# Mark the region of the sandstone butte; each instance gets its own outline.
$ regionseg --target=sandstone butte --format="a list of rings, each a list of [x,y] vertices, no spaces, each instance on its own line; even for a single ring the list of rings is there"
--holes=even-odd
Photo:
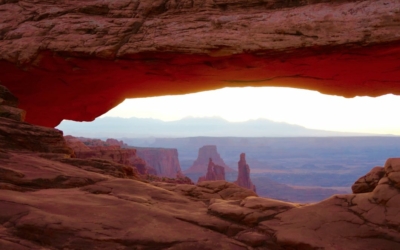
[[[0,112],[0,249],[37,250],[48,249],[159,249],[180,250],[184,249],[263,250],[305,249],[388,250],[400,249],[400,158],[389,158],[384,166],[373,169],[355,183],[355,194],[335,195],[321,202],[310,204],[299,204],[258,197],[253,191],[222,180],[216,181],[204,181],[196,185],[143,180],[130,166],[106,160],[84,159],[75,158],[75,153],[67,144],[61,130],[24,123],[21,117],[9,114],[20,114],[21,110],[11,99],[8,91],[0,92],[0,108],[14,107],[13,112]],[[5,90],[0,84],[0,90]]]
[[[224,168],[224,172],[227,173],[231,173],[235,172],[235,171],[225,164],[225,163],[218,152],[217,149],[216,145],[205,145],[199,149],[198,155],[197,159],[193,162],[192,166],[185,170],[184,171],[185,174],[203,174],[207,172],[207,170],[209,163],[211,157],[213,163]]]
[[[64,119],[90,121],[111,109],[127,98],[189,93],[226,87],[259,86],[283,86],[316,90],[325,93],[348,97],[359,96],[377,96],[389,93],[400,94],[400,73],[398,69],[400,53],[400,2],[396,0],[312,0],[308,1],[248,0],[136,0],[68,0],[0,0],[0,81],[20,98],[20,107],[29,113],[25,120],[35,124],[54,127]]]

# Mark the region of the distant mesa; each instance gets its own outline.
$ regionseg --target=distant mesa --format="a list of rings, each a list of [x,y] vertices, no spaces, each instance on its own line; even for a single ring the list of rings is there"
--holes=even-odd
[[[252,182],[250,178],[250,168],[248,164],[246,163],[245,154],[246,153],[241,153],[240,155],[240,159],[238,163],[238,177],[236,182],[235,180],[235,184],[239,185],[239,186],[247,188],[252,190],[255,192],[256,192],[256,188],[254,184]]]
[[[209,161],[206,175],[205,176],[201,176],[198,180],[198,184],[199,183],[203,181],[210,181],[221,180],[225,180],[225,168],[221,166],[214,164],[212,158],[209,158]]]
[[[207,170],[209,163],[209,159],[211,158],[214,164],[223,167],[225,171],[225,173],[230,173],[237,172],[231,168],[225,164],[225,163],[218,152],[217,153],[217,149],[216,145],[205,145],[199,149],[198,156],[196,160],[194,162],[191,167],[184,171],[185,174],[203,174],[207,172]]]

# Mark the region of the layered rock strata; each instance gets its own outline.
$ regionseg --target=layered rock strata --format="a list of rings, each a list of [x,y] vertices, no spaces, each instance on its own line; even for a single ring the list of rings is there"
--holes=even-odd
[[[71,1],[41,0],[36,1],[22,0],[18,1],[0,1],[0,81],[20,97],[22,108],[29,112],[28,121],[41,125],[55,126],[64,119],[90,121],[111,109],[127,98],[189,93],[226,87],[261,86],[278,86],[310,89],[325,93],[349,97],[366,95],[375,96],[391,93],[400,94],[399,80],[400,74],[398,70],[400,21],[398,17],[400,3],[396,0],[277,1],[247,0],[206,1],[202,0],[187,1],[111,0]]]
[[[221,166],[217,165],[213,163],[212,158],[211,159],[210,157],[209,162],[207,169],[207,172],[205,176],[204,176],[199,177],[197,184],[198,183],[205,181],[226,180],[225,179],[225,168]]]
[[[4,86],[0,85],[0,117],[3,117],[11,119],[18,121],[24,121],[25,119],[26,113],[23,109],[18,109],[18,99]]]
[[[246,161],[245,157],[245,153],[241,153],[240,155],[240,159],[238,162],[238,176],[236,181],[234,182],[238,185],[242,187],[250,189],[256,192],[256,188],[254,184],[252,182],[250,178],[250,168]]]
[[[112,139],[110,145],[109,140],[103,141],[99,139],[77,138],[70,136],[65,136],[66,143],[74,150],[76,158],[85,159],[100,159],[114,162],[120,164],[130,166],[136,169],[142,175],[146,175],[150,174],[155,175],[157,174],[155,170],[144,161],[144,160],[137,156],[137,153],[135,149],[122,149],[119,142],[117,143]]]

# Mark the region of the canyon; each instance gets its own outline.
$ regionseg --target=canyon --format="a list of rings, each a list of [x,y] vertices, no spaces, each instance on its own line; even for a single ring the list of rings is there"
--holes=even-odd
[[[91,249],[95,248],[112,249],[186,249],[191,248],[208,249],[321,249],[396,249],[400,247],[399,221],[400,205],[400,158],[390,158],[381,168],[375,169],[358,180],[372,180],[374,187],[354,194],[335,195],[319,203],[305,204],[293,203],[258,197],[253,191],[222,180],[216,181],[204,181],[196,185],[144,180],[129,166],[105,160],[75,158],[75,153],[67,144],[62,132],[55,129],[33,125],[19,120],[0,116],[0,212],[0,248],[5,249]],[[238,164],[246,166],[243,154]],[[381,174],[375,175],[377,169]]]
[[[362,96],[377,96],[389,93],[400,95],[399,72],[400,40],[400,2],[396,0],[335,0],[289,1],[237,0],[192,1],[106,0],[73,1],[39,0],[0,0],[0,86],[0,144],[0,249],[191,249],[400,249],[400,158],[389,158],[356,181],[352,194],[338,194],[317,203],[300,204],[259,197],[252,190],[224,181],[205,181],[195,185],[143,179],[131,166],[107,160],[79,159],[68,145],[61,130],[53,129],[64,119],[90,122],[128,98],[183,94],[226,87],[263,86],[282,86],[316,90],[323,93],[347,97]]]

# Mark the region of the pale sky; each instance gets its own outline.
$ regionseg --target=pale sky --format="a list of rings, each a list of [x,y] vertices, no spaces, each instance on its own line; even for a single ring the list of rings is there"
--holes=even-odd
[[[218,116],[234,122],[263,118],[275,121],[300,125],[308,128],[325,130],[368,133],[393,134],[400,135],[400,117],[398,109],[400,105],[400,96],[388,95],[375,98],[367,97],[346,98],[337,96],[324,95],[315,91],[287,88],[266,87],[258,88],[247,87],[245,88],[228,88],[185,95],[130,99],[126,100],[121,104],[102,116],[123,117],[153,118],[167,121],[178,120],[185,117],[207,117]]]

